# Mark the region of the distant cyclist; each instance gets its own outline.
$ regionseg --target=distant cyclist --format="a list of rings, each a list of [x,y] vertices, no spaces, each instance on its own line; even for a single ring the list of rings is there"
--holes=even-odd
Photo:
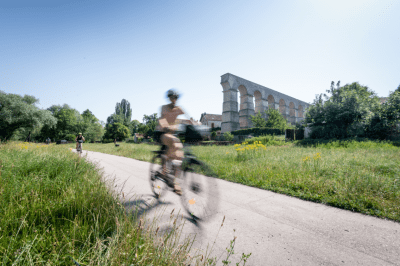
[[[75,140],[76,142],[76,149],[78,149],[79,142],[80,140],[84,142],[85,140],[85,139],[82,135],[82,133],[79,133]],[[82,142],[81,145],[81,150],[83,149],[82,146]]]
[[[183,146],[181,142],[177,137],[173,135],[178,128],[178,125],[176,124],[178,116],[184,114],[183,110],[179,106],[175,105],[179,97],[178,92],[173,89],[167,90],[167,96],[171,103],[161,107],[161,116],[158,122],[157,130],[163,131],[161,138],[161,142],[168,147],[167,152],[167,161],[171,162],[174,160],[179,165],[181,165],[183,157],[184,157]],[[174,184],[174,190],[178,195],[182,195],[182,190],[180,186],[176,183],[176,179],[179,175],[180,171],[176,171],[175,175]],[[166,176],[166,166],[164,165],[162,174]]]

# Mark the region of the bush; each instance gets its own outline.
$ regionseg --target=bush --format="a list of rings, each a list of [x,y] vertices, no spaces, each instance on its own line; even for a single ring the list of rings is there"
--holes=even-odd
[[[105,143],[112,143],[115,141],[112,139],[105,139],[105,138],[100,142]]]
[[[67,135],[66,135],[65,139],[68,141],[75,141],[76,136],[73,134],[69,134]]]
[[[256,136],[265,135],[280,135],[284,134],[284,131],[280,129],[270,128],[251,128],[247,129],[244,129],[233,131],[232,132],[233,135],[247,135],[252,134]]]
[[[216,131],[212,131],[211,134],[211,138],[214,139],[218,136],[217,135]]]
[[[224,137],[226,141],[232,141],[234,139],[234,135],[233,134],[229,132],[225,132],[224,135]]]
[[[221,127],[213,127],[215,128],[211,128],[211,132],[217,131],[221,130]]]

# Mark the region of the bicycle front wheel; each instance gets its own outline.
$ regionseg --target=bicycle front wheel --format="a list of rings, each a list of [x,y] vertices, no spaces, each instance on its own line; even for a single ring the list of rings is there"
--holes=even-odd
[[[215,178],[215,174],[205,163],[198,161],[196,162],[184,167],[182,173],[182,180],[181,178],[183,194],[181,197],[182,204],[191,217],[196,220],[205,220],[214,214],[218,212],[219,198],[217,183]]]
[[[162,167],[163,161],[161,157],[161,155],[157,154],[152,158],[150,166],[150,183],[152,191],[157,199],[164,195],[167,190],[167,185],[165,181],[162,177],[160,173],[162,173]]]

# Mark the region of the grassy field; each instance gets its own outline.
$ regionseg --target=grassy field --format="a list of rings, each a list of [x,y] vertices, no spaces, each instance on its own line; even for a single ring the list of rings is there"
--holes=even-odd
[[[195,146],[191,149],[199,158],[211,166],[220,178],[234,182],[269,190],[292,196],[370,215],[400,221],[400,148],[388,142],[359,141],[337,141],[308,147],[293,143],[287,143],[275,140],[269,140],[259,143],[260,139],[255,139],[258,144],[237,146]],[[151,151],[159,148],[155,146],[142,144],[129,144],[121,143],[119,147],[115,147],[114,144],[85,144],[84,149],[122,156],[147,161],[151,158]]]
[[[171,214],[171,231],[163,233],[159,232],[155,223],[142,221],[127,214],[117,198],[102,180],[101,174],[96,170],[94,165],[81,159],[65,145],[41,145],[22,143],[9,143],[0,146],[0,265],[77,265],[74,260],[82,265],[204,265],[206,260],[201,261],[200,255],[191,259],[189,255],[191,240],[186,238],[183,242],[178,242],[180,230],[173,221],[179,217]],[[139,145],[135,148],[147,147]]]

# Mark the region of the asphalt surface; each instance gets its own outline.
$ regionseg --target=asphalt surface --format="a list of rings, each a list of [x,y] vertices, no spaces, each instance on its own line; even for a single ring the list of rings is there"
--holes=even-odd
[[[193,223],[188,215],[183,210],[179,196],[170,191],[159,202],[153,197],[149,181],[149,163],[118,156],[84,151],[88,159],[96,163],[104,172],[107,181],[114,181],[113,188],[118,192],[127,209],[139,208],[139,214],[145,219],[152,219],[156,217],[162,232],[171,229],[170,213],[174,209],[174,215],[181,209],[179,222],[184,223],[182,236],[196,236],[194,250],[205,250],[215,242],[211,255],[219,258],[218,265],[222,265],[221,260],[226,258],[226,249],[235,235],[237,237],[233,255],[229,259],[234,266],[240,259],[241,255],[252,253],[246,265],[385,265],[400,265],[400,224],[394,222],[298,199],[283,195],[218,179],[213,179],[218,192],[212,200],[218,208],[205,222]],[[221,223],[225,215],[225,221],[221,228]]]

